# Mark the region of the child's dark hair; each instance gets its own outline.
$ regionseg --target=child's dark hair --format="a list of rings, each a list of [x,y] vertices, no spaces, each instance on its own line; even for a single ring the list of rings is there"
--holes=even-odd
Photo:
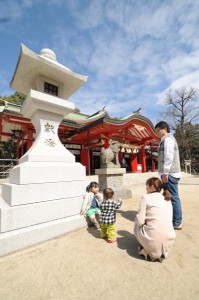
[[[163,195],[166,201],[167,199],[167,201],[171,200],[171,196],[169,190],[164,187],[162,181],[158,178],[156,177],[152,177],[150,178],[146,181],[146,185],[153,186],[157,192],[161,192],[162,188],[163,190]]]
[[[99,187],[99,184],[97,182],[93,181],[86,187],[86,192],[90,192],[93,187]]]
[[[114,191],[110,188],[105,188],[103,191],[103,195],[105,200],[112,199],[113,195],[114,195]]]

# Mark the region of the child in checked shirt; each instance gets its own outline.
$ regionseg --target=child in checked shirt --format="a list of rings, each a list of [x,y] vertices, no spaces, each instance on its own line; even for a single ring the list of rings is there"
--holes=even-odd
[[[116,213],[116,209],[120,208],[122,203],[122,200],[120,199],[116,201],[115,202],[113,198],[114,196],[114,192],[111,188],[107,188],[103,190],[104,199],[99,205],[101,212],[100,221],[101,219],[101,238],[105,239],[107,236],[108,240],[108,243],[112,243],[116,241],[115,231]]]

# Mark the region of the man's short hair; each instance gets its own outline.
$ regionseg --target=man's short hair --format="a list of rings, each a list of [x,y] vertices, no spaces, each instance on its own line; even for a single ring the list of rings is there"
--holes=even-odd
[[[170,133],[170,128],[168,123],[164,121],[162,121],[158,122],[155,126],[155,130],[157,128],[163,129],[166,128],[168,133]]]

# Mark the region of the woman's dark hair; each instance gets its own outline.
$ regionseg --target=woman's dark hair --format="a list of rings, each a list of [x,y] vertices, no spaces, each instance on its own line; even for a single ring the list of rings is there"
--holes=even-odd
[[[111,199],[113,197],[114,193],[114,191],[110,188],[105,188],[103,191],[103,195],[105,200]]]
[[[86,192],[90,192],[90,190],[94,187],[99,187],[99,184],[97,182],[93,181],[86,187]]]
[[[166,128],[167,129],[167,133],[170,133],[170,128],[168,123],[164,121],[161,121],[155,125],[155,129],[158,128],[162,129]]]
[[[165,199],[165,200],[169,201],[171,198],[170,192],[164,187],[162,181],[157,177],[153,177],[149,178],[146,182],[146,185],[153,186],[157,192],[161,192],[162,188],[163,190],[163,195]]]
[[[167,201],[171,200],[171,195],[168,189],[166,189],[163,185],[163,195],[166,201],[167,199]]]

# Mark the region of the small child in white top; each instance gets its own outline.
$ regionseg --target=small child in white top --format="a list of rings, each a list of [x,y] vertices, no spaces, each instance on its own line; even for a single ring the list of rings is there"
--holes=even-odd
[[[85,195],[82,207],[80,214],[86,216],[84,217],[89,217],[90,220],[96,229],[100,228],[100,225],[96,218],[98,215],[98,220],[101,213],[99,207],[100,201],[101,203],[103,199],[103,195],[100,193],[99,192],[99,185],[98,183],[93,181],[87,186],[86,191],[86,195]]]

